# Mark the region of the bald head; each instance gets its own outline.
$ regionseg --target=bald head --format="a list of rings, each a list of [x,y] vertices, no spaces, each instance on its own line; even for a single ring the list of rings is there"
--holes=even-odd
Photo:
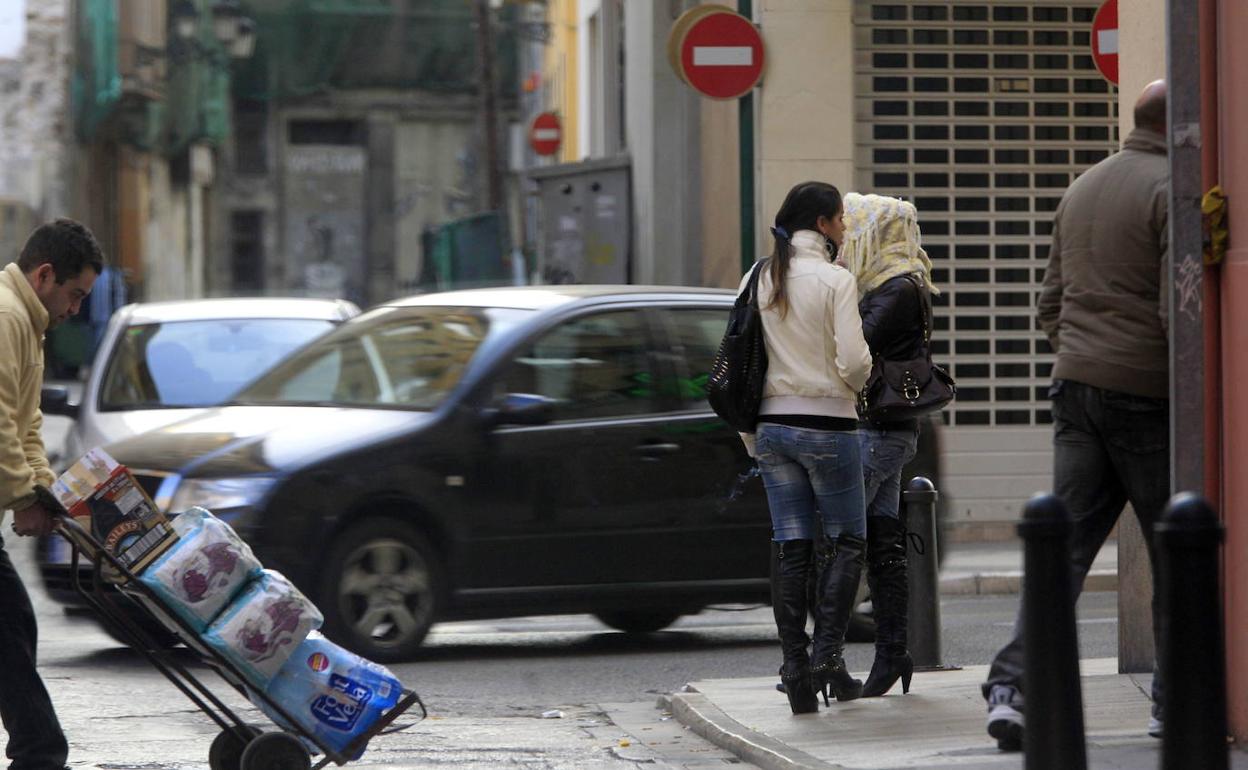
[[[1134,107],[1134,123],[1136,127],[1148,129],[1162,134],[1166,134],[1166,84],[1164,80],[1157,80],[1145,86]]]

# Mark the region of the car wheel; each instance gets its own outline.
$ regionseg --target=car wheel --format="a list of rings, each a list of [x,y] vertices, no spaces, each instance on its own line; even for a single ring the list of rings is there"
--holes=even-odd
[[[419,647],[435,619],[444,589],[444,569],[428,539],[416,527],[391,519],[370,519],[352,527],[341,535],[329,553],[319,605],[324,615],[326,634],[360,655],[378,662],[390,662],[410,658]]]
[[[874,643],[876,635],[876,625],[874,619],[862,613],[854,612],[850,618],[845,637],[846,642],[857,643]]]
[[[650,633],[663,629],[672,624],[681,617],[682,613],[669,611],[659,611],[623,610],[608,612],[596,613],[595,617],[608,626],[615,629],[629,633]]]
[[[129,619],[160,649],[172,649],[182,643],[180,638],[148,613],[136,609],[127,612]],[[127,646],[134,646],[133,640],[113,623],[99,618],[100,625],[111,638]]]

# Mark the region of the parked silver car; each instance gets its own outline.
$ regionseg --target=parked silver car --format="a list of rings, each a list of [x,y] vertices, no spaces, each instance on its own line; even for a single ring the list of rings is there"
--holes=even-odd
[[[51,459],[56,468],[64,467],[92,448],[185,419],[222,402],[294,350],[360,313],[358,306],[343,300],[291,298],[228,298],[130,304],[119,309],[110,320],[79,402],[73,402],[68,388],[54,385],[43,388],[42,412],[74,419],[61,453]]]

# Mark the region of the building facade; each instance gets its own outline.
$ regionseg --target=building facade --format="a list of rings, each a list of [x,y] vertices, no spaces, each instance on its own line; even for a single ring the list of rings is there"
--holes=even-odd
[[[1100,0],[959,2],[923,0],[774,0],[750,4],[766,45],[767,64],[755,101],[755,197],[743,207],[754,214],[757,241],[746,250],[762,256],[772,248],[768,227],[787,189],[806,179],[827,179],[842,188],[899,196],[915,202],[938,286],[933,353],[959,380],[959,398],[946,413],[944,487],[956,536],[974,539],[1011,537],[1025,494],[1051,487],[1051,431],[1047,397],[1053,355],[1035,321],[1035,299],[1047,258],[1053,212],[1066,186],[1084,169],[1116,150],[1119,140],[1118,92],[1096,71],[1091,55],[1089,29]],[[696,1],[623,4],[623,138],[633,178],[633,281],[735,286],[741,275],[739,145],[736,103],[704,99],[678,79],[667,60],[666,45],[673,22]],[[593,70],[595,55],[586,55],[580,104],[584,158],[600,157],[591,126],[612,124],[604,106],[614,103],[611,81]],[[581,35],[588,40],[607,4],[586,0],[581,7]]]

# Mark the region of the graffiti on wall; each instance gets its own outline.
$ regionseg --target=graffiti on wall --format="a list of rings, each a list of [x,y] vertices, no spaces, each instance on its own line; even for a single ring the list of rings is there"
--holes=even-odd
[[[331,145],[303,145],[288,148],[284,181],[286,197],[285,228],[287,275],[295,276],[293,288],[310,296],[349,299],[358,303],[364,302],[364,279],[367,273],[365,241],[365,185],[366,155],[363,147]]]

